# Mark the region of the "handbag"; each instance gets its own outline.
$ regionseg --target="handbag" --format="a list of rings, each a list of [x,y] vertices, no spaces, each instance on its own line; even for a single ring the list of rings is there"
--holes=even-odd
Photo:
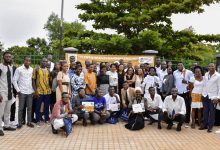
[[[128,121],[129,117],[129,113],[128,109],[123,109],[121,114],[120,118],[125,121]]]
[[[68,136],[72,131],[72,120],[69,118],[64,118],[63,120],[66,134],[66,137],[68,137]]]
[[[113,116],[111,116],[105,121],[110,124],[114,124],[118,123],[118,118]]]

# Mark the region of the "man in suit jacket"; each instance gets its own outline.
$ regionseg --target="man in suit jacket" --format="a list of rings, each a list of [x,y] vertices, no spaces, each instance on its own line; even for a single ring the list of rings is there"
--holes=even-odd
[[[121,90],[121,97],[122,101],[121,99],[123,109],[124,108],[128,108],[128,104],[133,100],[131,99],[135,97],[135,89],[131,87],[128,86],[130,85],[126,82],[123,83],[123,88]]]

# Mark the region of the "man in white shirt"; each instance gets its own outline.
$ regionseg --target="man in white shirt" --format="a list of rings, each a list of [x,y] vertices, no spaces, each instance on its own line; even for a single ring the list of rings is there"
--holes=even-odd
[[[161,59],[160,58],[156,58],[155,63],[155,67],[157,75],[158,75],[161,69]]]
[[[174,121],[178,122],[177,129],[175,130],[180,131],[181,131],[181,127],[184,122],[185,118],[186,110],[184,99],[180,96],[178,96],[178,90],[177,88],[173,88],[171,91],[171,95],[166,97],[164,101],[163,107],[164,117],[165,122],[168,124],[167,128],[168,130],[172,128],[173,124],[173,120]]]
[[[9,52],[4,52],[3,54],[3,58],[4,62],[0,64],[0,136],[4,136],[3,128],[5,130],[11,131],[16,130],[15,128],[11,127],[9,123],[10,121],[10,113],[12,102],[13,97],[12,82],[12,74],[13,76],[12,68],[10,65],[12,57],[11,53]],[[2,119],[4,115],[4,128],[2,125]]]
[[[203,107],[203,117],[202,124],[201,128],[198,128],[201,130],[208,129],[207,132],[212,132],[212,130],[215,120],[215,108],[220,98],[220,75],[215,69],[215,65],[214,63],[210,63],[208,67],[209,71],[209,72],[206,73],[204,77],[205,79],[205,85],[202,93]]]
[[[186,116],[185,123],[189,124],[190,122],[191,103],[191,98],[190,100],[188,86],[190,78],[193,76],[193,72],[189,70],[184,68],[183,63],[179,62],[181,63],[178,63],[178,69],[173,73],[174,77],[174,82],[175,86],[178,90],[178,94],[182,97],[183,97],[185,101],[186,111]]]
[[[160,95],[159,95],[155,93],[155,89],[154,87],[150,87],[149,90],[149,95],[147,97],[147,107],[146,114],[149,119],[150,117],[150,121],[149,125],[152,125],[155,121],[155,119],[151,116],[157,114],[158,114],[158,129],[159,129],[163,128],[161,126],[161,122],[163,115],[162,109],[163,103]]]
[[[22,128],[23,117],[23,113],[25,108],[25,103],[27,107],[27,126],[32,128],[35,126],[31,123],[32,107],[32,101],[33,103],[32,95],[34,91],[32,85],[32,79],[33,69],[34,68],[30,67],[31,62],[31,58],[26,56],[25,58],[24,56],[24,64],[18,68],[16,70],[13,79],[13,84],[19,96],[19,102],[18,121],[18,129]]]
[[[115,93],[115,88],[112,86],[110,86],[109,89],[109,93],[104,96],[104,97],[106,100],[106,109],[111,111],[109,105],[111,104],[115,104],[120,103],[120,99],[119,95]]]
[[[47,60],[48,58],[49,71],[52,72],[54,68],[54,63],[52,62],[52,58],[53,58],[52,54],[48,54]]]
[[[159,87],[161,93],[162,91],[162,85],[164,78],[164,76],[168,74],[167,71],[167,66],[166,61],[163,61],[161,64],[161,70],[159,70],[158,75],[158,76],[160,80],[160,84]]]

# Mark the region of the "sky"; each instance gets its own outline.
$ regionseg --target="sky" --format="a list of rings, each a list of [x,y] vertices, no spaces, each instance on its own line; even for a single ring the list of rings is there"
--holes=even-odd
[[[54,12],[60,16],[61,8],[61,0],[0,0],[0,40],[4,45],[4,49],[15,45],[24,46],[27,39],[33,37],[37,37],[46,38],[46,32],[43,28],[50,14]],[[177,14],[172,16],[173,26],[174,30],[181,30],[191,26],[195,29],[196,33],[201,34],[220,34],[220,4],[214,4],[209,6],[204,6],[205,12],[201,14],[191,13],[193,14]],[[75,8],[76,5],[82,3],[88,2],[91,0],[64,0],[64,19],[67,21],[72,21],[79,20],[78,15],[81,11]],[[92,30],[92,22],[86,22],[88,23],[83,23],[87,29]],[[114,32],[110,30],[100,31],[109,33]]]

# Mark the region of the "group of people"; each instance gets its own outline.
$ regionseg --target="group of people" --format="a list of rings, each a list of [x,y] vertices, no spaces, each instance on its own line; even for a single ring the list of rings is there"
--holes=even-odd
[[[179,62],[175,71],[171,62],[160,61],[160,58],[156,58],[154,67],[147,63],[138,65],[134,65],[130,61],[126,65],[122,59],[113,63],[105,62],[98,63],[94,60],[86,60],[84,66],[72,56],[69,59],[69,64],[64,60],[54,63],[52,61],[52,55],[42,59],[40,65],[34,68],[31,67],[31,58],[28,56],[24,57],[24,61],[23,65],[17,68],[13,64],[13,57],[11,53],[6,51],[3,55],[3,63],[0,64],[0,136],[4,135],[3,130],[13,131],[17,129],[21,129],[25,124],[32,128],[41,126],[42,122],[51,125],[53,134],[57,134],[60,128],[65,129],[65,119],[73,124],[77,121],[82,121],[83,126],[87,126],[88,122],[102,124],[106,122],[111,122],[112,118],[118,118],[126,112],[127,118],[125,127],[129,129],[142,128],[145,126],[140,127],[141,121],[150,119],[149,126],[158,121],[158,129],[162,128],[161,124],[162,120],[168,124],[167,129],[171,129],[175,122],[178,122],[176,131],[181,131],[181,126],[185,123],[186,128],[191,121],[191,128],[195,128],[197,122],[200,130],[207,129],[208,133],[212,131],[214,125],[220,125],[220,75],[215,69],[215,63],[209,63],[207,70],[194,63],[191,69],[185,69],[183,63]],[[18,97],[18,124],[14,126],[11,119],[15,116],[16,102],[16,97]],[[141,106],[142,112],[136,107]]]

